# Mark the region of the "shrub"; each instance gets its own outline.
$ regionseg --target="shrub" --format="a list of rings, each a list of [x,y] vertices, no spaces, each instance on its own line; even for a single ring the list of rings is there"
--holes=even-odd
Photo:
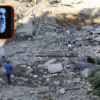
[[[100,67],[94,67],[89,70],[89,75],[87,79],[91,85],[93,90],[93,95],[99,96],[100,98]]]

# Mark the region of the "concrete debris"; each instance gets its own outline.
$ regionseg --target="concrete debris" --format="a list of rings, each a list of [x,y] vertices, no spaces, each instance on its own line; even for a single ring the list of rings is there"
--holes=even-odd
[[[20,65],[20,67],[28,68],[27,67],[27,65]]]
[[[33,70],[31,67],[27,72],[26,70],[26,75],[29,75]]]
[[[58,60],[56,59],[52,59],[50,60],[44,64],[44,66],[48,66],[49,64],[53,64]]]
[[[82,71],[81,72],[82,76],[86,78],[88,77],[89,68],[87,68]]]
[[[62,96],[65,92],[65,89],[63,88],[62,87],[59,91],[59,92]]]
[[[61,72],[63,69],[61,63],[57,63],[59,64],[52,64],[48,65],[48,71],[51,73]]]

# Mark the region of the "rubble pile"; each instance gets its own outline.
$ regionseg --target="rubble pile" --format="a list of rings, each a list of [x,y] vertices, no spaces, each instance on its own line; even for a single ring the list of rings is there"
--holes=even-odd
[[[28,41],[21,42],[21,44],[15,43],[15,45],[11,44],[11,43],[6,46],[5,45],[5,50],[8,55],[10,61],[14,61],[12,63],[15,67],[14,71],[11,76],[12,85],[22,87],[20,86],[34,88],[34,90],[30,90],[29,94],[33,93],[34,95],[39,93],[35,93],[36,91],[40,92],[41,91],[45,91],[51,89],[51,90],[56,89],[55,91],[49,92],[45,92],[41,94],[34,96],[35,100],[40,98],[43,100],[52,99],[57,98],[57,100],[65,99],[72,100],[74,97],[74,100],[81,100],[85,99],[92,100],[92,92],[91,85],[85,81],[88,76],[88,72],[89,70],[88,68],[80,72],[81,71],[74,71],[73,69],[75,65],[74,64],[75,57],[47,57],[49,56],[43,57],[35,57],[36,54],[49,55],[70,55],[75,55],[84,57],[89,56],[94,57],[97,55],[97,51],[99,54],[99,41],[95,38],[99,37],[99,34],[95,33],[95,30],[97,30],[97,28],[93,28],[91,25],[92,29],[90,30],[94,31],[94,35],[92,39],[89,40],[90,32],[88,32],[88,27],[87,30],[85,25],[81,27],[86,29],[84,29],[79,31],[74,28],[69,29],[65,30],[67,29],[63,26],[60,26],[56,24],[56,20],[57,19],[53,18],[52,19],[48,17],[48,12],[46,12],[44,16],[39,18],[34,17],[33,24],[34,39],[32,42],[32,40],[28,38]],[[6,76],[1,76],[1,86],[5,86],[6,82]],[[20,53],[16,52],[15,54],[15,51],[24,51]],[[8,46],[12,46],[9,49]],[[41,89],[44,87],[46,89]],[[11,48],[12,49],[14,50],[12,52]],[[62,95],[64,96],[62,98],[61,94]],[[67,91],[66,89],[70,89]],[[73,89],[74,90],[69,90],[71,89]]]
[[[91,57],[95,58],[97,55],[99,58],[100,52],[99,46],[100,44],[99,36],[100,28],[99,30],[100,25],[96,23],[91,25],[92,24],[87,25],[81,24],[81,29],[79,30],[75,29],[77,28],[72,28],[66,27],[70,24],[66,22],[66,26],[60,24],[59,20],[50,12],[47,11],[39,17],[33,15],[34,19],[32,22],[33,26],[32,38],[28,37],[27,41],[23,41],[19,43],[17,43],[13,40],[12,42],[5,46],[4,47],[6,53],[8,58],[11,62],[10,62],[13,66],[14,67],[14,71],[12,72],[11,79],[12,84],[9,88],[8,86],[4,67],[3,65],[2,68],[0,75],[0,86],[2,93],[0,93],[0,99],[5,98],[5,99],[18,100],[33,100],[31,99],[38,100],[98,100],[98,98],[93,96],[92,95],[92,91],[90,83],[87,82],[86,79],[88,76],[89,67],[88,69],[86,65],[83,69],[79,69],[75,70],[75,64],[80,64],[77,66],[83,66],[82,64],[87,62],[87,57]],[[37,57],[35,56],[40,54],[41,55],[45,55],[45,57]],[[8,89],[6,88],[8,88],[13,91],[8,91]],[[91,36],[90,32],[91,33],[92,31],[93,35]],[[47,55],[52,55],[54,56],[49,56]],[[76,56],[81,58],[76,58]],[[16,35],[14,38],[16,39]],[[91,68],[91,64],[89,64],[90,66]],[[80,62],[83,61],[85,62]],[[76,63],[79,62],[81,63]],[[6,94],[5,96],[3,95]]]

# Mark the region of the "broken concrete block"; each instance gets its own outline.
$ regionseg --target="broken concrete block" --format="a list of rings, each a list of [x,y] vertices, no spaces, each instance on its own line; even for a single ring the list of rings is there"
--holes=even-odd
[[[29,46],[26,44],[20,44],[20,47],[27,48]]]
[[[62,87],[59,91],[59,92],[62,96],[65,92],[65,89],[63,88]]]
[[[82,77],[83,75],[86,79],[88,76],[89,68],[84,69],[82,72],[81,70]]]
[[[26,73],[26,75],[29,75],[33,70],[31,67]]]
[[[52,64],[56,62],[58,60],[56,59],[52,59],[50,60],[43,65],[45,66],[49,66],[47,65]]]
[[[48,65],[48,71],[51,73],[59,72],[63,70],[61,63],[57,64],[52,64]]]

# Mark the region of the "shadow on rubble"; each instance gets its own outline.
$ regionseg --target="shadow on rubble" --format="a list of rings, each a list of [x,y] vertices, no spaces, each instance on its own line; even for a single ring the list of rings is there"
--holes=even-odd
[[[70,22],[77,27],[77,26],[81,26],[81,23],[84,23],[84,25],[88,24],[92,24],[92,25],[96,23],[99,23],[100,21],[100,17],[99,19],[100,13],[99,15],[100,9],[100,8],[85,8],[82,10],[80,10],[80,12],[75,14],[74,12],[74,14],[72,13],[69,14],[69,12],[68,14],[66,10],[66,13],[61,13],[60,15],[66,20]],[[63,21],[65,20],[62,20],[64,25],[70,26],[72,25],[70,25],[66,22]],[[57,17],[59,18],[59,22],[61,18],[58,16]]]

